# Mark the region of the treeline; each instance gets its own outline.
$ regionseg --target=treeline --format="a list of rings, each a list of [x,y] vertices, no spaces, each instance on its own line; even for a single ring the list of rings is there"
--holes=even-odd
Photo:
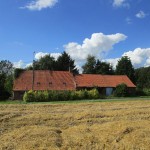
[[[73,73],[74,74],[78,74],[79,72],[79,71],[76,66],[75,63],[76,62],[72,59],[71,59],[70,55],[65,52],[64,52],[56,59],[52,56],[51,55],[47,55],[43,57],[42,57],[38,60],[34,61],[34,64],[26,68],[28,70],[32,70],[34,66],[35,71],[36,70],[46,70],[61,71],[69,71]]]
[[[7,99],[12,96],[12,92],[13,84],[14,79],[18,77],[22,70],[32,70],[34,66],[35,71],[36,70],[43,70],[64,71],[69,71],[73,73],[74,74],[78,74],[79,72],[75,64],[75,62],[70,56],[70,55],[65,52],[63,52],[56,60],[53,56],[49,55],[42,57],[38,60],[34,61],[34,64],[28,67],[23,69],[19,68],[14,68],[12,63],[8,60],[4,60],[0,61],[0,99],[2,100]],[[144,67],[136,69],[134,69],[134,68],[129,57],[125,56],[120,59],[117,64],[115,70],[113,67],[110,63],[99,61],[101,60],[97,59],[93,56],[89,55],[86,60],[85,65],[84,63],[82,67],[84,75],[85,74],[93,74],[114,75],[127,75],[131,80],[131,81],[137,85],[137,89],[141,91],[143,90],[147,92],[148,93],[150,93],[150,67]]]

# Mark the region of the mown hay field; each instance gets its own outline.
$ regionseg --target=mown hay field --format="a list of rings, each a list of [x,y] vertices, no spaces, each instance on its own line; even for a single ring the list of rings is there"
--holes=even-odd
[[[104,149],[113,150],[124,150],[128,149],[141,150],[150,150],[150,101],[146,100],[137,101],[111,102],[80,103],[76,104],[14,104],[0,105],[0,149],[5,150],[73,150],[100,150]]]

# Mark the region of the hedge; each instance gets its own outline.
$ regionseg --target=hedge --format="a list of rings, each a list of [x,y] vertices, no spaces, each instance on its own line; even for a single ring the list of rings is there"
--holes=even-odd
[[[89,91],[85,90],[75,91],[32,91],[32,90],[25,93],[23,97],[23,100],[26,102],[43,102],[60,101],[75,100],[92,99],[96,99],[100,98],[100,95],[97,89],[93,89]]]

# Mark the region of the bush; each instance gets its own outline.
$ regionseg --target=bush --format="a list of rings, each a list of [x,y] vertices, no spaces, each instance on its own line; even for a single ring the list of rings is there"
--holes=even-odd
[[[35,97],[36,98],[34,91],[30,90],[32,91],[25,92],[24,96],[23,97],[23,101],[26,102],[35,102],[36,101]]]
[[[146,96],[150,96],[150,89],[145,89],[147,88],[143,89],[143,91]]]
[[[124,97],[128,96],[128,92],[127,85],[123,83],[118,85],[117,84],[115,91],[114,92],[114,96],[119,97]]]
[[[88,92],[89,98],[92,99],[96,99],[100,98],[100,95],[97,89],[96,88],[89,91]]]

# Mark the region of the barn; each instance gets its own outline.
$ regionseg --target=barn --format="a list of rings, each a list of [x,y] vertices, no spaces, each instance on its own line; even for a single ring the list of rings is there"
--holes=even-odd
[[[136,87],[126,75],[102,75],[88,74],[84,74],[74,75],[68,71],[57,71],[41,70],[37,70],[33,71],[32,70],[28,71],[23,71],[19,76],[19,77],[15,79],[14,84],[13,91],[14,95],[14,99],[22,99],[25,92],[31,90],[39,91],[52,90],[62,91],[73,90],[90,89],[94,88],[98,88],[99,92],[107,96],[112,94],[112,92],[118,84],[125,83],[130,91],[132,92],[135,90],[135,86]]]
[[[77,90],[86,89],[93,89],[91,88],[96,87],[99,91],[102,94],[107,96],[111,95],[114,90],[118,84],[125,83],[127,85],[128,89],[128,90],[130,93],[134,92],[136,87],[126,75],[108,75],[86,74],[79,74],[81,75],[77,75],[75,76],[76,88]]]

